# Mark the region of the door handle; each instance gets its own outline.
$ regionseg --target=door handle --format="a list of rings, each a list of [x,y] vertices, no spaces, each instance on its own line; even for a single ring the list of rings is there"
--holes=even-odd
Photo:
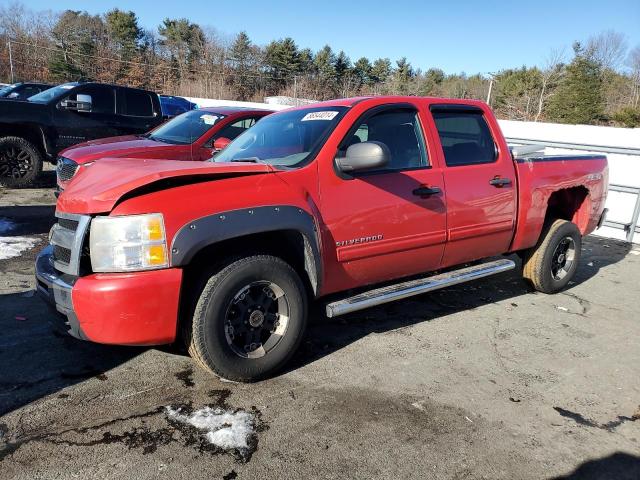
[[[495,177],[489,181],[490,184],[498,188],[500,188],[506,185],[510,185],[512,183],[511,179],[499,177],[500,176]]]
[[[417,188],[412,191],[413,195],[421,197],[427,197],[433,195],[435,195],[441,193],[441,189],[438,187],[434,187],[422,186],[418,188]]]

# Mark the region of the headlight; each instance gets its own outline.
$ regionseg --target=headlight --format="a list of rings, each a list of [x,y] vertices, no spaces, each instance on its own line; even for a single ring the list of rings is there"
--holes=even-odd
[[[145,215],[117,216],[113,217],[105,216],[92,218],[90,233],[90,254],[93,272],[120,272],[146,270],[168,267],[168,260],[165,231],[162,214],[147,214]]]

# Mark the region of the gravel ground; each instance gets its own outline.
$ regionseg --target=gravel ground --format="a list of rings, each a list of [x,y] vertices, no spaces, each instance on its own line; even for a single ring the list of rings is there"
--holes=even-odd
[[[0,218],[10,219],[16,227],[6,235],[38,238],[36,247],[0,263],[0,479],[140,478],[202,479],[319,478],[373,478],[538,479],[543,478],[640,479],[640,248],[591,236],[585,239],[582,262],[575,281],[567,291],[552,297],[530,291],[516,271],[333,320],[322,317],[322,305],[316,305],[306,341],[287,371],[270,380],[250,385],[223,382],[196,368],[187,356],[174,349],[148,349],[100,346],[63,336],[50,326],[54,315],[34,294],[33,262],[53,220],[52,174],[47,175],[40,189],[0,191]],[[247,415],[252,429],[245,446],[217,447],[208,442],[204,432],[169,415],[168,405],[186,415],[209,405],[212,412]]]

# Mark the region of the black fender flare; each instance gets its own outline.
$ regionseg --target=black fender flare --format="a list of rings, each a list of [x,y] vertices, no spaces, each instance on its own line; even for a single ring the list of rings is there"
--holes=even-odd
[[[274,205],[221,212],[194,220],[182,226],[173,238],[170,251],[172,267],[179,267],[188,265],[197,253],[209,246],[223,241],[254,234],[282,231],[296,231],[301,234],[304,242],[304,266],[315,295],[319,294],[322,275],[322,267],[320,251],[320,242],[317,225],[313,216],[302,208],[288,205]]]

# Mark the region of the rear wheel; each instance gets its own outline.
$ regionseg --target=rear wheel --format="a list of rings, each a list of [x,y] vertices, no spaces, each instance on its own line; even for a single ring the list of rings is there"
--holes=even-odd
[[[298,347],[303,337],[307,320],[307,302],[305,289],[298,275],[287,263],[276,257],[264,255],[257,255],[233,261],[218,271],[210,274],[196,304],[188,344],[189,353],[201,365],[224,378],[240,381],[255,381],[270,375],[283,366],[290,358]]]
[[[557,219],[546,226],[537,245],[524,255],[524,261],[523,276],[528,279],[535,289],[541,292],[551,294],[562,290],[568,283],[576,272],[581,252],[581,233],[575,224],[565,220]]]
[[[43,167],[43,160],[42,155],[36,146],[24,139],[19,137],[4,137],[0,139],[0,185],[7,187],[14,188],[28,186],[34,183],[41,172]]]

